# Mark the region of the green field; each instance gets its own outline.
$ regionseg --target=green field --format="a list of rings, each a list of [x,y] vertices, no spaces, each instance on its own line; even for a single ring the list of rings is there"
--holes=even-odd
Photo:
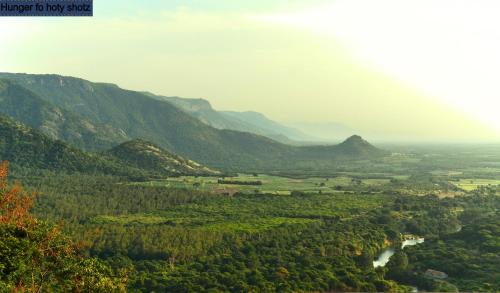
[[[293,191],[298,191],[306,193],[333,193],[342,190],[349,186],[354,185],[370,186],[386,184],[390,182],[390,178],[375,178],[357,179],[347,176],[341,176],[330,178],[320,178],[316,177],[301,179],[297,179],[261,174],[256,176],[249,174],[240,174],[235,177],[225,177],[223,180],[244,182],[247,181],[260,181],[263,185],[218,184],[219,177],[205,177],[185,176],[152,181],[141,183],[133,183],[138,185],[169,187],[175,188],[194,189],[219,193],[223,193],[226,191],[236,191],[247,194],[262,193],[281,195],[289,195]],[[399,179],[407,179],[407,177],[401,176],[395,176]]]
[[[482,186],[493,186],[500,185],[500,180],[488,179],[461,179],[457,182],[451,182],[459,188],[464,189],[462,190],[469,191],[474,190]]]
[[[308,224],[317,220],[302,218],[274,217],[259,218],[257,217],[241,219],[222,219],[209,214],[207,215],[195,217],[186,217],[178,214],[161,216],[148,214],[133,214],[131,215],[124,215],[112,216],[106,215],[98,216],[93,219],[93,223],[102,225],[103,224],[138,225],[160,225],[181,226],[195,230],[203,230],[217,232],[244,232],[248,233],[265,231],[281,225]]]

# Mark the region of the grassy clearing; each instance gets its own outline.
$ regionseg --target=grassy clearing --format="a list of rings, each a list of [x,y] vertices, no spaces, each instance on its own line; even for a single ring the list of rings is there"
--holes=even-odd
[[[471,191],[476,189],[481,186],[487,186],[491,185],[495,186],[496,185],[500,185],[500,180],[488,179],[461,179],[458,181],[452,181],[451,183],[462,189],[466,191]]]
[[[214,223],[205,225],[200,227],[200,229],[217,232],[240,232],[253,233],[268,230],[281,225],[285,225],[305,224],[313,222],[318,220],[309,219],[293,218],[275,217],[277,218],[265,218],[255,219],[247,221],[231,221],[219,223]]]
[[[273,217],[263,218],[255,218],[233,219],[225,219],[222,217],[213,217],[205,215],[199,215],[196,217],[183,217],[180,215],[169,217],[147,214],[132,214],[128,215],[120,215],[116,216],[102,215],[94,218],[92,222],[100,224],[138,225],[160,225],[181,226],[190,229],[217,232],[242,232],[251,233],[265,231],[284,224],[290,225],[311,223],[317,220],[301,218]]]
[[[369,185],[381,185],[390,183],[390,179],[363,179],[362,182],[362,184]]]
[[[104,215],[98,216],[93,219],[92,222],[100,224],[105,223],[109,223],[125,225],[130,224],[160,224],[168,222],[168,219],[163,217],[153,215],[143,214],[132,214],[128,215],[117,215],[119,216]]]
[[[455,176],[462,175],[463,173],[462,171],[444,170],[436,170],[429,172],[433,175],[440,176]]]
[[[196,189],[206,191],[217,192],[221,193],[228,190],[238,191],[246,194],[265,193],[280,195],[290,195],[292,191],[299,191],[307,193],[317,193],[320,191],[323,193],[333,193],[340,187],[346,187],[355,184],[361,184],[367,186],[389,184],[390,178],[380,178],[355,179],[349,176],[340,176],[328,178],[323,178],[315,177],[303,179],[295,179],[283,177],[261,174],[256,176],[249,174],[240,174],[236,177],[226,177],[225,180],[232,181],[260,181],[263,185],[218,184],[218,177],[204,177],[184,176],[176,178],[170,178],[162,180],[158,180],[142,183],[134,183],[143,185],[168,187],[175,188]],[[408,178],[404,176],[399,176],[398,179],[403,180]]]

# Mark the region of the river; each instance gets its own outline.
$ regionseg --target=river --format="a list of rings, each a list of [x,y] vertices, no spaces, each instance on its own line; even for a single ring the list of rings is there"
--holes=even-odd
[[[373,261],[373,265],[375,268],[378,267],[384,267],[395,252],[394,248],[388,248],[383,250],[375,261]],[[416,245],[424,242],[425,238],[417,238],[413,239],[410,239],[403,241],[401,248],[403,249],[405,248],[403,247]],[[462,229],[462,225],[458,225],[456,232],[460,232]]]
[[[383,250],[375,261],[373,261],[373,265],[375,268],[378,267],[384,267],[388,262],[392,256],[395,252],[394,248],[388,248]],[[415,239],[411,239],[403,241],[401,248],[403,249],[405,248],[403,247],[416,245],[424,242],[424,238],[419,238]]]

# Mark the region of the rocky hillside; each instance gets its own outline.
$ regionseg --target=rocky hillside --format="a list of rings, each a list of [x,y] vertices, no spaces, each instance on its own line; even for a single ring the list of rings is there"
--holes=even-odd
[[[136,139],[119,145],[104,153],[105,154],[125,163],[141,169],[150,171],[161,174],[191,175],[195,174],[202,175],[216,175],[221,173],[193,161],[167,151],[160,147],[152,143],[140,139]]]

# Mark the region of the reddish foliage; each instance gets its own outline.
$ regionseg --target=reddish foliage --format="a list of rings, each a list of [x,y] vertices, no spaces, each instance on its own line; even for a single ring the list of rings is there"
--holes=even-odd
[[[8,162],[2,162],[0,165],[0,224],[13,224],[21,229],[25,229],[35,224],[35,219],[29,212],[33,206],[34,200],[34,195],[28,195],[24,193],[21,186],[17,184],[12,187],[8,187]]]

